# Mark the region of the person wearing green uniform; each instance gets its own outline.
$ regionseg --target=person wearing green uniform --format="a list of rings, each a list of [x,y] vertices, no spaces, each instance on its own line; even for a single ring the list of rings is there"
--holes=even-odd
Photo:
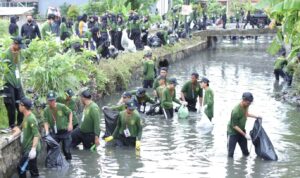
[[[174,112],[173,106],[173,102],[176,102],[177,104],[181,104],[180,99],[179,101],[176,97],[176,92],[175,88],[177,84],[178,84],[176,79],[175,78],[171,78],[167,87],[163,90],[162,95],[161,101],[161,105],[164,115],[166,119],[170,119],[173,118]],[[185,104],[187,103],[182,103]]]
[[[214,116],[214,94],[210,87],[209,86],[209,80],[207,78],[203,77],[201,81],[201,88],[205,89],[204,90],[204,102],[203,100],[204,113],[206,114],[210,121],[211,121]]]
[[[148,50],[144,56],[143,67],[143,87],[146,88],[152,88],[155,76],[155,65],[153,60],[152,59],[152,52]]]
[[[149,103],[153,104],[155,103],[154,99],[153,99],[146,93],[146,89],[142,88],[138,88],[137,90],[134,90],[130,92],[131,94],[135,96],[133,99],[134,102],[136,106],[138,111],[144,113],[145,111],[146,104]],[[143,106],[143,109],[140,107]]]
[[[95,102],[92,101],[92,97],[90,91],[86,90],[81,93],[81,102],[83,103],[84,107],[81,124],[80,128],[76,128],[72,133],[72,147],[74,148],[81,143],[83,143],[84,150],[85,149],[89,149],[94,145],[98,146],[100,144],[99,140],[100,130],[100,110],[98,106]]]
[[[228,157],[233,157],[235,148],[237,143],[239,143],[241,149],[244,156],[248,156],[249,152],[247,146],[247,140],[251,140],[251,138],[249,134],[247,134],[245,129],[247,117],[256,118],[256,119],[261,117],[254,116],[253,114],[248,113],[249,106],[250,106],[254,99],[252,93],[248,92],[244,92],[242,96],[242,101],[236,106],[234,108],[231,113],[231,117],[229,122],[228,123],[227,127],[228,145]]]
[[[66,89],[65,92],[66,98],[59,97],[57,98],[57,102],[61,103],[65,105],[70,109],[71,109],[73,116],[72,114],[72,119],[73,129],[77,128],[78,126],[78,119],[76,113],[76,105],[74,97],[73,99],[74,93],[72,89]]]
[[[286,67],[286,77],[287,75],[286,79],[287,77],[288,86],[291,86],[293,80],[293,76],[296,69],[300,62],[300,51],[297,55],[297,58],[289,61]]]
[[[168,68],[166,67],[161,67],[160,70],[160,74],[154,81],[153,85],[153,89],[156,90],[157,88],[158,86],[159,88],[159,77],[163,77],[166,78],[166,82],[168,83],[167,74],[168,76]]]
[[[51,25],[52,27],[52,24],[54,21],[55,16],[51,14],[49,15],[48,16],[47,20],[42,26],[41,32],[42,38],[42,39],[46,39],[49,33],[53,33],[52,30]]]
[[[126,107],[125,103],[129,101],[131,99],[132,95],[130,92],[125,91],[122,95],[122,97],[116,106],[108,107],[104,106],[103,109],[108,108],[114,111],[118,111],[120,112],[125,110],[126,108]]]
[[[139,150],[141,145],[140,140],[141,142],[142,130],[141,119],[139,113],[135,111],[136,107],[133,101],[131,100],[126,103],[126,110],[121,112],[118,119],[117,124],[117,126],[114,131],[112,136],[106,137],[104,141],[109,142],[116,138],[116,144],[119,146],[135,146],[136,149]]]
[[[60,25],[60,40],[63,41],[66,39],[71,37],[72,33],[72,29],[69,24],[69,22],[67,25],[67,21],[65,17],[62,17],[62,21]]]
[[[203,91],[199,84],[198,83],[199,74],[197,73],[192,73],[191,78],[191,80],[185,83],[182,88],[181,91],[181,100],[185,101],[187,102],[187,106],[189,111],[195,112],[197,111],[196,107],[197,99],[199,100],[199,105],[202,106],[202,101]]]
[[[285,58],[286,53],[284,52],[283,51],[282,56],[278,57],[274,63],[274,73],[276,81],[279,81],[279,76],[281,76],[284,80],[285,78],[285,74],[283,70],[284,66],[287,65],[287,60]]]
[[[7,111],[7,115],[9,120],[9,127],[12,128],[15,126],[16,114],[16,110],[17,112],[17,125],[20,125],[22,123],[23,115],[19,110],[17,102],[19,100],[24,96],[24,94],[21,83],[21,78],[20,73],[22,57],[21,54],[21,48],[23,48],[23,46],[22,37],[13,37],[13,42],[10,48],[4,54],[3,58],[3,62],[7,63],[8,67],[9,70],[4,74],[4,81],[5,83],[3,91],[4,93],[4,103]]]
[[[19,105],[19,109],[24,115],[24,119],[20,127],[18,126],[14,127],[13,130],[13,134],[8,138],[10,142],[11,141],[21,134],[22,158],[21,156],[21,158],[17,170],[18,168],[18,173],[20,178],[26,178],[26,171],[29,170],[31,175],[31,177],[38,177],[39,173],[37,165],[37,152],[41,151],[40,134],[38,128],[38,123],[35,116],[34,115],[31,110],[33,104],[31,100],[25,97],[24,97],[20,100]],[[25,171],[20,169],[27,163],[29,164],[25,167]]]
[[[150,25],[150,19],[148,18],[151,18],[147,15],[143,17],[143,20],[141,24],[141,28],[142,36],[141,34],[142,40],[142,42],[145,47],[147,45],[148,35],[149,31],[148,31],[150,27],[151,23]]]
[[[48,105],[44,110],[44,126],[46,135],[50,134],[58,143],[62,142],[62,147],[64,155],[66,159],[67,160],[71,160],[72,158],[70,150],[71,142],[72,142],[71,135],[71,131],[73,130],[72,117],[72,112],[66,105],[59,103],[56,102],[56,94],[52,91],[50,91],[47,95]]]

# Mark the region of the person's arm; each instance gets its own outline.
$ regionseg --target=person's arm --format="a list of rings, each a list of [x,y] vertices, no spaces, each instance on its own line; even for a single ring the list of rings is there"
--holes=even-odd
[[[92,115],[94,123],[94,127],[95,139],[95,144],[98,145],[99,145],[99,141],[100,129],[100,113],[99,109],[95,107],[95,108],[92,109]]]
[[[47,111],[44,111],[43,116],[44,114],[44,123],[45,135],[48,135],[49,133],[49,123],[47,115]]]
[[[71,109],[65,105],[64,104],[63,111],[66,116],[68,116],[68,128],[67,128],[69,132],[73,130],[73,122],[72,124],[73,118],[73,114]]]
[[[259,116],[254,115],[247,112],[246,115],[248,117],[255,118],[256,120]]]
[[[148,102],[152,104],[155,104],[155,100],[151,98],[147,93],[146,95],[146,102]]]
[[[115,138],[119,135],[119,130],[121,126],[121,120],[120,122],[121,116],[119,115],[117,119],[117,124],[115,129],[112,135],[114,139]]]
[[[13,138],[14,138],[21,134],[21,129],[17,126],[15,126],[12,131],[13,131],[13,135],[12,133]]]
[[[203,92],[204,92],[202,88],[200,88],[200,92],[199,96],[198,100],[199,98],[199,102],[200,108],[203,104]]]
[[[25,34],[24,29],[24,24],[21,28],[21,36],[24,37],[24,32]]]
[[[188,86],[187,85],[189,84],[185,83],[182,88],[181,91],[181,99],[182,101],[186,101],[185,96],[184,92],[185,94],[187,92],[187,88]]]
[[[233,128],[235,130],[243,136],[247,135],[246,134],[238,125],[239,121],[239,117],[240,117],[238,113],[233,111],[231,115],[231,125]]]

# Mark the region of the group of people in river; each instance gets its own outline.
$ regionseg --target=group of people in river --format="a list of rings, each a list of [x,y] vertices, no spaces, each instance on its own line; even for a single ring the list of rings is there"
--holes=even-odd
[[[37,156],[41,149],[41,135],[49,135],[55,139],[58,143],[62,142],[62,151],[67,161],[72,159],[71,150],[82,143],[84,149],[89,149],[94,148],[100,144],[100,120],[101,116],[99,107],[92,99],[92,93],[88,90],[84,90],[80,95],[80,100],[84,107],[81,119],[78,119],[76,114],[74,92],[70,89],[66,89],[65,94],[65,98],[58,97],[54,91],[50,91],[47,95],[47,105],[43,111],[43,124],[44,134],[41,134],[38,122],[32,110],[33,106],[32,100],[24,95],[20,79],[20,64],[19,57],[22,44],[22,39],[14,36],[12,45],[7,52],[5,58],[10,61],[9,71],[5,76],[5,83],[4,92],[6,96],[4,100],[8,115],[10,128],[12,128],[13,134],[6,139],[12,140],[21,134],[22,150],[22,157],[20,161],[19,172],[20,177],[26,177],[26,171],[21,171],[21,166],[28,162],[27,170],[29,170],[32,176],[38,176],[37,160]],[[174,102],[183,107],[187,107],[190,112],[196,112],[202,109],[211,122],[214,115],[214,95],[213,91],[210,87],[210,80],[204,76],[199,81],[199,74],[195,72],[191,73],[191,79],[183,84],[181,89],[179,99],[176,95],[176,87],[178,83],[176,78],[169,77],[168,72],[168,65],[160,65],[158,76],[156,76],[156,66],[151,51],[146,51],[143,61],[143,86],[133,91],[125,91],[122,95],[122,97],[116,106],[101,108],[103,109],[108,108],[119,112],[116,126],[112,134],[103,139],[107,142],[114,142],[110,145],[134,147],[140,151],[143,127],[141,123],[141,117],[145,114],[151,115],[160,114],[167,119],[173,118],[175,110]],[[236,144],[238,142],[244,155],[248,155],[247,142],[250,138],[245,129],[245,125],[247,117],[259,118],[258,117],[248,113],[248,109],[253,101],[253,96],[250,92],[245,92],[242,97],[242,101],[232,110],[231,118],[228,124],[228,156],[232,158]],[[153,89],[153,99],[147,91],[148,87]],[[158,111],[150,111],[152,106],[158,107]],[[147,102],[151,104],[150,109],[146,111]],[[16,110],[18,114],[17,125],[15,122]]]

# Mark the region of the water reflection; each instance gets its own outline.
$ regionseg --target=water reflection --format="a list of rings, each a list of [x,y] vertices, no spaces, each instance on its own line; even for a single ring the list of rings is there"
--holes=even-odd
[[[165,120],[160,117],[145,117],[140,156],[134,150],[114,148],[105,148],[102,141],[97,153],[78,151],[73,152],[72,168],[67,177],[125,177],[151,177],[156,176],[163,177],[180,176],[191,177],[236,178],[247,177],[251,178],[280,177],[300,177],[300,150],[299,137],[300,133],[299,112],[292,107],[275,100],[274,93],[284,90],[284,83],[274,83],[273,70],[273,63],[274,59],[265,52],[270,38],[260,38],[256,41],[252,39],[244,39],[233,44],[229,41],[219,43],[215,49],[210,49],[172,65],[169,72],[171,76],[176,77],[180,84],[177,88],[177,97],[184,82],[190,79],[190,74],[196,70],[201,76],[207,76],[211,81],[210,86],[215,94],[215,107],[214,130],[209,134],[201,134],[197,125],[201,116],[193,113],[188,119],[179,119],[175,116],[173,120]],[[257,158],[253,146],[249,157],[243,157],[238,145],[233,159],[228,159],[226,147],[227,143],[226,128],[232,108],[239,102],[244,91],[251,91],[254,95],[254,102],[249,111],[263,116],[263,126],[270,138],[275,148],[279,158],[279,162],[267,162]],[[116,103],[120,95],[106,98],[106,103]],[[251,131],[254,121],[250,119],[247,123],[246,130]],[[42,169],[42,174],[50,178],[53,172]],[[104,119],[100,127],[104,129]]]

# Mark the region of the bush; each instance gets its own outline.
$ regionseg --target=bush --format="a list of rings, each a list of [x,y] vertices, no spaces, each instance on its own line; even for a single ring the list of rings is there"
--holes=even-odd
[[[0,18],[0,27],[1,25],[0,32],[0,38],[7,36],[10,36],[8,31],[9,25],[9,21],[7,20],[1,20]]]

